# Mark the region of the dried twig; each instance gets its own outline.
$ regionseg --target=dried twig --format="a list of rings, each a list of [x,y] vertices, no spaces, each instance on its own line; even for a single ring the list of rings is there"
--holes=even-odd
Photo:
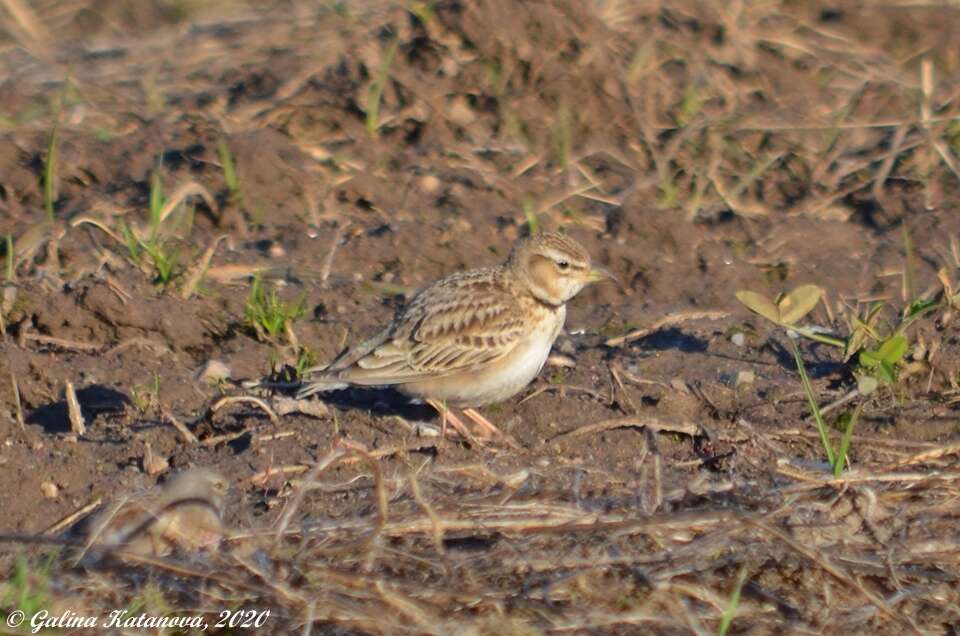
[[[43,531],[43,535],[55,535],[76,523],[76,522],[85,517],[101,505],[103,499],[97,498],[89,503],[66,516],[53,524]]]
[[[951,455],[960,454],[960,444],[952,444],[935,448],[912,455],[898,462],[894,467],[898,468],[919,463],[928,462],[932,460],[940,459],[946,456]]]
[[[181,298],[188,299],[193,295],[200,282],[208,270],[213,257],[220,243],[226,239],[228,235],[221,235],[214,239],[201,258],[191,270],[181,290]]]
[[[102,349],[102,345],[72,341],[64,339],[32,333],[27,333],[24,339],[44,344],[50,345],[65,349],[71,349],[83,351],[94,351]]]
[[[21,431],[25,430],[25,422],[21,402],[20,392],[18,382],[15,374],[11,369],[10,373],[10,377],[15,409],[15,415],[18,426]]]
[[[291,501],[287,505],[277,524],[276,541],[281,539],[294,515],[300,506],[306,493],[310,490],[310,486],[322,472],[345,457],[352,454],[358,458],[367,462],[374,474],[377,506],[377,518],[371,533],[367,540],[372,540],[380,531],[387,521],[387,497],[380,468],[375,458],[364,451],[354,448],[345,448],[341,446],[334,448],[323,458],[319,461],[306,477]]]
[[[911,620],[895,612],[883,599],[878,597],[872,592],[864,587],[862,583],[831,562],[827,556],[822,553],[803,545],[774,528],[761,521],[746,519],[745,522],[758,528],[775,537],[799,553],[802,554],[839,581],[858,591],[869,600],[883,613],[904,626],[912,629],[914,633],[920,634],[922,633]]]
[[[195,181],[189,181],[180,185],[166,201],[159,213],[159,223],[163,223],[166,219],[183,201],[192,196],[200,196],[216,218],[218,214],[218,207],[214,198],[207,189]]]
[[[70,426],[72,432],[80,437],[85,434],[85,426],[84,419],[76,393],[73,384],[67,380],[65,387],[65,398],[67,403]]]
[[[664,432],[681,433],[692,437],[700,434],[699,426],[691,422],[681,422],[677,423],[667,422],[652,416],[641,416],[632,415],[600,421],[596,423],[585,425],[572,430],[554,436],[548,441],[552,442],[615,429],[632,427],[643,428],[658,432]]]
[[[344,229],[338,224],[333,234],[331,241],[331,245],[325,257],[321,268],[320,277],[321,286],[326,286],[330,274],[333,266],[335,256],[338,249]]]
[[[195,444],[199,441],[195,434],[191,431],[171,413],[169,411],[163,410],[162,415],[178,432],[187,444]]]
[[[445,550],[443,542],[444,536],[444,526],[443,521],[426,499],[422,495],[415,473],[411,472],[408,479],[414,499],[417,503],[430,519],[433,529],[431,536],[434,544],[434,547],[438,554],[445,554]]]
[[[279,423],[280,419],[267,403],[263,399],[253,396],[228,396],[220,399],[210,408],[210,412],[211,416],[225,406],[238,403],[247,403],[255,405],[262,409],[275,424]]]
[[[659,320],[649,327],[636,330],[622,336],[608,339],[605,344],[612,347],[621,346],[632,341],[643,338],[662,329],[686,322],[705,319],[710,320],[719,320],[729,317],[730,313],[723,311],[700,311],[698,312],[683,312],[670,315]]]

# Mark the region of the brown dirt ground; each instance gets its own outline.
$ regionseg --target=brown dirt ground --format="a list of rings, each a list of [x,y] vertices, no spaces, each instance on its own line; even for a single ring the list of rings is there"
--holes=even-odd
[[[747,577],[733,631],[960,633],[960,532],[957,524],[959,339],[947,301],[908,330],[910,349],[897,384],[866,399],[850,452],[851,478],[830,482],[786,335],[735,301],[741,288],[774,295],[806,282],[821,285],[827,296],[807,320],[846,335],[848,319],[877,299],[887,301],[887,322],[914,297],[945,298],[936,273],[959,278],[957,194],[960,8],[892,3],[737,3],[724,10],[707,3],[510,3],[492,0],[475,3],[208,3],[35,3],[17,18],[14,2],[0,3],[0,234],[13,237],[12,272],[4,287],[0,379],[0,531],[37,534],[92,501],[145,490],[164,480],[143,470],[146,445],[176,470],[197,464],[221,471],[233,486],[227,518],[238,535],[216,555],[182,555],[197,576],[154,565],[92,571],[58,561],[52,583],[37,582],[53,609],[123,607],[155,584],[152,609],[269,607],[277,633],[311,625],[317,633],[715,633],[739,572]],[[550,365],[523,396],[482,411],[520,444],[479,447],[417,435],[417,422],[437,423],[431,410],[407,407],[379,391],[341,394],[322,418],[292,412],[273,422],[251,402],[210,410],[222,395],[271,395],[239,385],[294,365],[300,352],[321,363],[388,320],[406,294],[448,272],[498,262],[529,228],[528,211],[542,227],[567,229],[624,283],[590,287],[573,301],[556,351],[574,366]],[[148,259],[135,264],[121,238],[124,223],[146,234],[151,176],[159,173],[167,197],[190,182],[198,186],[161,229],[167,248],[179,255],[171,284],[160,287]],[[304,297],[306,311],[286,338],[261,339],[243,319],[252,275],[257,271],[289,301]],[[319,476],[323,486],[297,501],[289,538],[276,544],[269,532],[293,503],[302,471],[251,480],[269,469],[304,470],[346,441],[375,453],[377,463],[339,464]],[[799,341],[822,404],[855,387],[854,364],[828,346]],[[45,221],[44,169],[55,121],[54,221]],[[76,386],[87,432],[71,434],[64,386]],[[211,359],[225,363],[233,381],[212,385],[197,374]],[[235,164],[240,194],[230,194],[218,146],[225,142]],[[580,426],[629,416],[635,424],[559,438]],[[0,565],[13,573],[15,554],[47,551],[16,542],[5,546]],[[368,130],[371,89],[383,85],[375,135]],[[615,339],[671,316],[678,319],[619,345]],[[15,606],[13,574],[0,592],[0,610]],[[211,246],[212,257],[197,289],[187,283]],[[188,444],[169,421],[184,422],[201,440]],[[377,496],[386,496],[388,524],[377,523]]]

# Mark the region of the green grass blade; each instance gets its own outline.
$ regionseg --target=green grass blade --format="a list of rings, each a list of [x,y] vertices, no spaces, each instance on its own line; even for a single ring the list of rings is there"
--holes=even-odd
[[[149,196],[149,214],[151,233],[151,238],[156,238],[161,222],[161,213],[165,203],[163,192],[162,178],[159,171],[154,171],[151,175],[150,191]]]
[[[791,340],[798,372],[800,376],[802,385],[807,398],[812,413],[815,419],[822,443],[826,453],[828,462],[832,467],[835,462],[834,452],[830,442],[826,426],[819,408],[816,397],[805,368],[799,349],[796,344]]]
[[[838,348],[845,349],[847,344],[845,340],[824,334],[802,327],[790,324],[789,329],[808,339],[816,341],[826,345],[833,346]]]
[[[941,302],[928,299],[919,299],[914,301],[908,306],[900,323],[897,327],[894,333],[896,335],[903,334],[907,328],[914,322],[925,315],[937,309],[941,306]]]
[[[46,160],[44,164],[43,179],[43,198],[44,206],[49,220],[53,221],[55,217],[56,188],[58,155],[58,139],[59,123],[55,122],[48,139],[47,152]]]
[[[137,266],[140,266],[141,260],[140,260],[142,248],[139,240],[131,228],[127,223],[123,222],[120,225],[120,230],[131,259]]]
[[[718,636],[725,636],[731,625],[739,604],[743,585],[745,584],[747,576],[747,569],[745,565],[740,568],[737,580],[721,619],[717,632]]]
[[[836,478],[840,476],[846,463],[846,459],[854,429],[859,418],[864,404],[860,403],[855,409],[843,433],[838,451],[833,466],[833,473]]]
[[[217,151],[223,170],[225,183],[227,186],[232,202],[236,204],[240,203],[240,188],[238,175],[233,157],[226,139],[221,138],[218,144]]]
[[[902,227],[904,248],[905,255],[904,260],[904,265],[902,277],[902,293],[904,302],[916,298],[915,290],[914,261],[914,250],[913,241],[909,229],[908,224],[904,223]]]
[[[557,119],[551,130],[554,158],[560,168],[565,169],[569,164],[572,151],[572,131],[570,110],[565,101],[560,104],[558,111]]]
[[[253,279],[244,312],[246,323],[259,334],[264,333],[272,339],[278,337],[286,328],[288,324],[303,316],[306,310],[306,292],[301,293],[295,302],[287,302],[283,301],[276,289],[266,290],[260,275],[256,274]]]
[[[390,69],[399,46],[399,38],[395,37],[389,45],[377,75],[369,90],[368,95],[366,113],[366,128],[371,137],[375,137],[379,134],[380,122],[379,114],[384,86],[389,74]]]
[[[525,199],[523,203],[523,210],[529,230],[530,234],[535,236],[539,231],[539,224],[536,212],[532,203],[529,199]]]

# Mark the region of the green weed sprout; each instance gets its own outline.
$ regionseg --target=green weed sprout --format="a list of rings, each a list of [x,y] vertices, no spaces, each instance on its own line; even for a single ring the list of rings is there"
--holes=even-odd
[[[225,139],[221,139],[218,144],[217,151],[222,167],[224,175],[224,179],[228,190],[230,201],[234,204],[239,205],[242,200],[238,173],[237,173],[234,160],[228,144]]]
[[[823,289],[815,285],[802,285],[772,301],[757,292],[742,290],[736,293],[736,298],[750,310],[780,326],[784,327],[810,339],[833,346],[842,347],[846,344],[843,340],[826,335],[806,327],[797,324],[802,318],[812,311],[819,302],[823,294]]]
[[[151,238],[155,238],[159,232],[162,221],[162,213],[166,200],[163,191],[163,186],[162,177],[159,171],[154,171],[151,175],[148,205],[150,228]]]
[[[310,349],[303,347],[298,352],[297,358],[294,367],[294,371],[296,375],[296,380],[300,380],[303,379],[308,369],[316,365],[316,360],[314,354]]]
[[[572,126],[570,109],[564,100],[559,107],[556,121],[550,130],[550,134],[553,152],[555,160],[561,169],[565,169],[569,164],[572,151]]]
[[[120,231],[130,259],[139,267],[144,267],[144,256],[153,270],[155,284],[163,289],[173,281],[179,254],[169,249],[168,241],[163,232],[163,211],[168,202],[163,192],[163,181],[159,172],[155,171],[151,176],[148,203],[148,214],[149,226],[145,237],[139,236],[129,224],[124,223],[120,225]]]
[[[287,324],[300,317],[305,313],[305,292],[294,302],[288,303],[281,300],[277,291],[273,289],[267,294],[261,278],[258,274],[253,280],[245,309],[245,321],[261,338],[265,334],[270,339],[274,339],[286,330]]]
[[[539,223],[537,213],[531,200],[528,198],[523,201],[522,207],[530,234],[535,236],[539,231]]]
[[[745,584],[747,576],[747,569],[744,564],[740,570],[728,603],[722,616],[720,624],[717,631],[718,636],[725,636],[731,625],[739,605],[743,585]]]
[[[384,87],[389,75],[389,71],[399,46],[399,38],[395,37],[388,46],[379,69],[371,85],[367,96],[366,111],[366,127],[368,134],[372,137],[378,137],[380,124],[380,109]]]
[[[131,390],[131,400],[139,413],[144,414],[152,408],[158,407],[160,403],[160,375],[155,373],[152,380],[151,384],[134,386]]]
[[[51,572],[53,564],[53,555],[38,566],[23,555],[18,555],[15,562],[12,576],[7,582],[5,594],[0,599],[0,607],[13,608],[23,612],[28,619],[48,605],[48,591]],[[6,618],[7,612],[0,610],[0,616]]]
[[[736,296],[748,309],[774,323],[807,338],[843,349],[846,361],[857,355],[858,392],[862,395],[870,395],[881,383],[892,387],[898,379],[897,370],[909,347],[905,331],[913,322],[941,305],[939,301],[919,299],[910,304],[903,313],[898,325],[884,336],[879,325],[882,303],[873,304],[863,315],[852,318],[850,334],[845,340],[796,324],[813,309],[823,296],[823,289],[815,285],[803,285],[772,301],[758,293],[741,289]],[[829,463],[835,475],[840,475],[845,464],[853,431],[861,413],[862,403],[852,413],[841,416],[840,423],[843,433],[839,447],[834,448],[828,436],[828,431],[797,345],[791,341],[798,372]]]
[[[53,222],[55,218],[55,212],[54,208],[56,200],[56,195],[58,172],[58,149],[59,123],[55,121],[48,138],[47,151],[43,169],[43,201],[49,222]]]
[[[857,361],[861,379],[861,393],[869,395],[879,384],[894,385],[897,379],[897,367],[906,353],[909,344],[903,332],[916,320],[940,306],[939,301],[920,299],[910,304],[904,312],[898,325],[887,334],[883,334],[878,324],[883,303],[873,304],[864,315],[851,319],[850,334],[846,339],[824,334],[814,329],[796,324],[816,306],[823,294],[823,289],[815,285],[802,285],[773,301],[756,292],[744,290],[737,292],[736,296],[748,309],[778,325],[809,339],[843,349],[846,361],[858,354]]]
[[[792,343],[795,360],[805,394],[817,427],[821,442],[834,475],[839,476],[842,472],[848,454],[853,432],[863,407],[863,403],[858,404],[852,415],[846,414],[840,418],[839,422],[843,428],[843,433],[839,446],[835,449],[829,438],[828,429],[818,404],[818,400],[808,376],[799,349],[796,344]]]

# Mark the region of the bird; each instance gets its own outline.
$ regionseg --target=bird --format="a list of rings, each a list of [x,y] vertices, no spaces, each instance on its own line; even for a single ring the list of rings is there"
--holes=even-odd
[[[395,314],[391,322],[371,338],[345,351],[326,366],[309,369],[297,397],[354,386],[390,386],[412,399],[426,402],[442,413],[444,431],[448,419],[461,434],[470,436],[463,423],[449,412],[447,406],[464,407],[464,413],[489,433],[501,433],[473,408],[505,400],[521,391],[539,374],[565,322],[566,306],[586,285],[606,279],[617,281],[610,271],[593,263],[588,251],[573,238],[558,232],[544,232],[517,240],[505,261],[498,265],[453,273],[425,287]]]
[[[122,499],[96,517],[88,526],[86,534],[86,547],[150,557],[164,557],[175,551],[194,552],[217,547],[224,535],[223,516],[228,483],[220,474],[206,468],[193,468],[176,474],[166,481],[158,492]]]

